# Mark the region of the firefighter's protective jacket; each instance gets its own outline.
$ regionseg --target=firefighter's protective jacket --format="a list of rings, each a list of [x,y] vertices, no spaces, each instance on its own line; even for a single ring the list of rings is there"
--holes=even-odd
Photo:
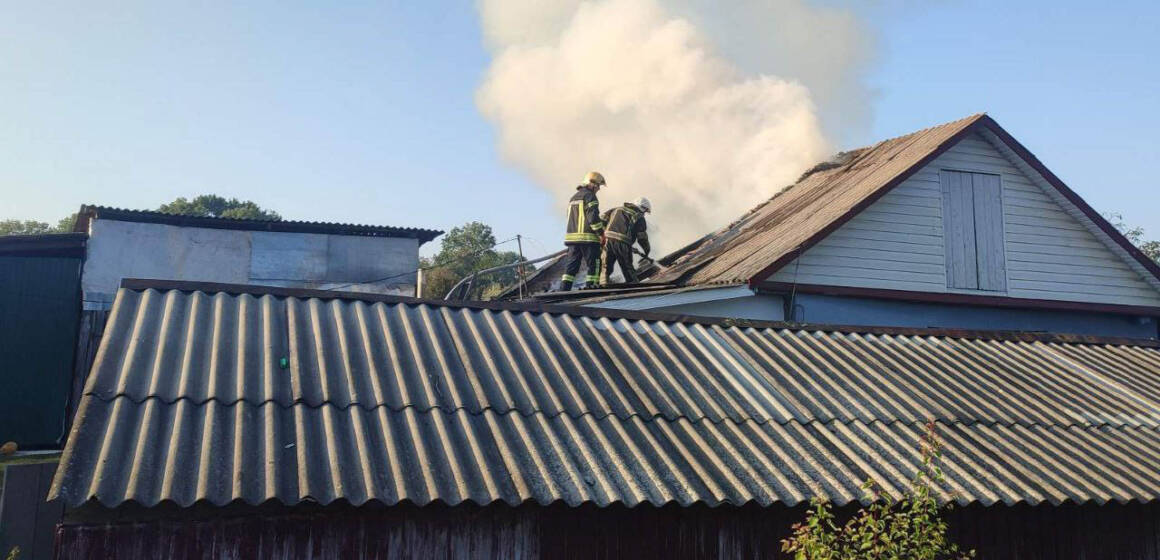
[[[643,213],[636,205],[626,202],[623,206],[612,209],[605,213],[602,218],[607,225],[605,235],[607,239],[621,241],[631,246],[638,242],[642,250],[646,255],[650,252],[650,246],[647,234],[647,224]]]
[[[599,205],[594,189],[587,186],[579,186],[569,202],[565,244],[588,243],[600,243],[600,236],[605,226],[600,216]]]

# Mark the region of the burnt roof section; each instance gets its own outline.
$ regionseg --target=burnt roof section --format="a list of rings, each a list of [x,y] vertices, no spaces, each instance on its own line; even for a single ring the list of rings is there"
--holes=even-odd
[[[646,280],[654,283],[687,285],[756,283],[765,279],[842,225],[973,131],[987,129],[1008,146],[1159,282],[1160,267],[1145,255],[1049,170],[1032,154],[988,116],[982,113],[839,154],[833,160],[818,164],[802,175],[797,182],[727,226],[661,259],[660,263],[670,267]]]
[[[308,233],[338,235],[407,238],[417,239],[421,245],[444,233],[439,230],[402,227],[288,220],[259,220],[192,216],[166,213],[157,211],[133,210],[91,205],[83,205],[80,211],[74,228],[74,232],[87,232],[90,219],[106,219],[118,221],[160,224],[188,227],[293,233]]]
[[[54,234],[22,235],[12,235],[0,236],[0,256],[38,256],[61,257],[83,257],[88,234],[80,233],[56,233]]]
[[[281,298],[269,293],[127,288],[119,291],[50,494],[70,506],[140,504],[321,503],[565,503],[571,505],[802,504],[815,495],[840,504],[867,499],[862,484],[871,478],[892,494],[906,488],[919,462],[918,437],[933,420],[945,444],[937,497],[966,504],[1149,502],[1160,498],[1160,471],[1150,467],[1160,455],[1160,349],[1139,346],[1070,344],[1054,341],[981,340],[922,334],[883,334],[656,320],[523,310],[510,305],[484,306],[298,291]]]
[[[723,283],[745,283],[762,275],[770,265],[789,255],[796,256],[819,232],[825,232],[845,217],[856,213],[922,165],[943,149],[950,147],[967,130],[986,115],[979,114],[844,153],[830,161],[820,163],[803,174],[795,184],[781,191],[731,224],[663,259],[661,264],[671,263],[668,269],[653,276],[649,282],[688,284]]]

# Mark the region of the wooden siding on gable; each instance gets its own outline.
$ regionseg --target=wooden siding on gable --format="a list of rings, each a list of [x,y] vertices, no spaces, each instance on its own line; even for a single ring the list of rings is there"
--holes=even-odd
[[[779,270],[769,279],[778,282],[947,293],[975,293],[1023,298],[1160,307],[1160,294],[1133,268],[982,136],[972,133],[799,257]],[[998,175],[1000,179],[1005,253],[1000,257],[1006,270],[1005,291],[948,289],[942,191],[940,172],[944,170]]]

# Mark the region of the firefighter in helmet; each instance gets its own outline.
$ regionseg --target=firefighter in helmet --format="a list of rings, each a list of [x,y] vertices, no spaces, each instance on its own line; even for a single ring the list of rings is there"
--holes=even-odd
[[[569,291],[572,287],[582,261],[586,267],[586,285],[593,286],[599,282],[601,266],[601,239],[605,225],[600,216],[599,205],[596,194],[606,184],[603,176],[597,172],[590,172],[584,178],[582,183],[576,187],[576,192],[569,201],[565,242],[568,249],[565,271],[561,279],[561,291]]]
[[[602,272],[601,284],[609,284],[608,277],[613,273],[615,266],[620,265],[625,282],[636,283],[638,279],[633,261],[632,246],[638,243],[646,258],[650,251],[650,246],[647,234],[647,226],[644,214],[651,212],[651,202],[643,197],[632,203],[626,203],[605,213],[601,218],[606,223],[603,256],[604,268]]]

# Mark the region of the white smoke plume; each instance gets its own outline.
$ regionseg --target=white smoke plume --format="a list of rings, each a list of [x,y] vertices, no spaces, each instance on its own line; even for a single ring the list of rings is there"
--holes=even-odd
[[[830,152],[819,113],[819,102],[846,120],[859,114],[855,54],[869,50],[855,21],[838,12],[815,10],[799,0],[764,2],[702,2],[686,0],[664,7],[655,0],[481,0],[479,7],[485,37],[494,57],[476,97],[481,113],[496,125],[502,156],[528,173],[539,185],[557,194],[562,203],[586,171],[601,170],[609,184],[600,194],[603,209],[645,195],[655,208],[649,219],[651,238],[661,252],[676,248],[732,220],[794,180],[804,170]],[[813,38],[794,24],[812,25],[830,37]],[[814,48],[803,64],[789,51]],[[777,68],[798,69],[799,76],[773,74]],[[729,52],[752,53],[747,60],[726,58]],[[749,18],[767,18],[766,26]],[[723,10],[716,4],[734,4]]]

